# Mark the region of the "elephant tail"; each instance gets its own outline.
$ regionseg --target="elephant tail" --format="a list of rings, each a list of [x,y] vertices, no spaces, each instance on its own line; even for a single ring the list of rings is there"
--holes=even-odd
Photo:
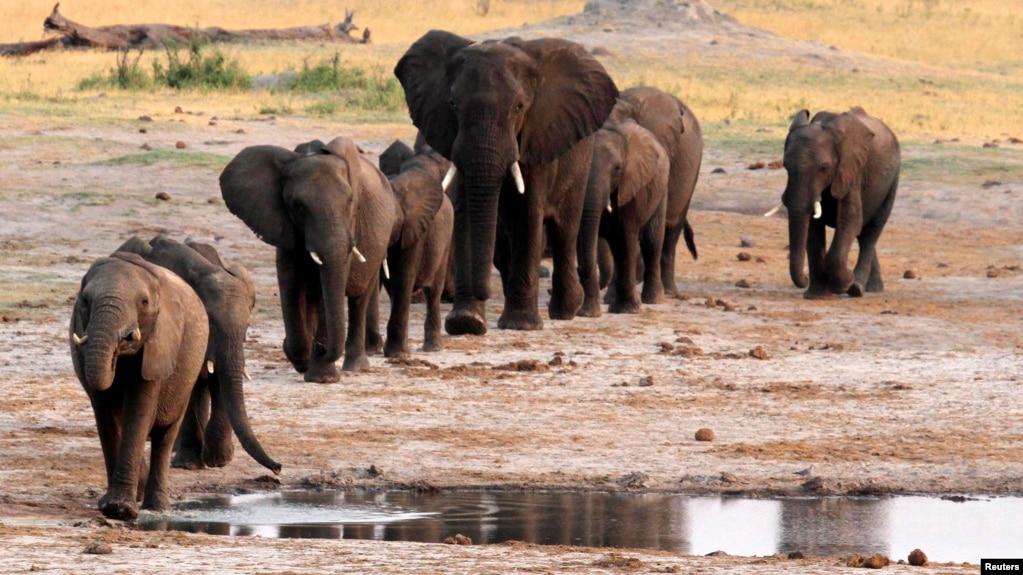
[[[697,249],[695,243],[694,231],[687,218],[685,221],[684,219],[683,234],[686,245],[694,260],[698,259]]]

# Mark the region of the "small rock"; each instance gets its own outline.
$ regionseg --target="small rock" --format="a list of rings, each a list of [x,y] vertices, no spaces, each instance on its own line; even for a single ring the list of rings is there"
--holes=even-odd
[[[999,277],[999,271],[996,269],[989,269],[985,275],[989,278],[995,278]]]
[[[928,563],[928,559],[925,553],[920,549],[915,549],[909,554],[908,559],[909,564],[915,566],[924,566]]]
[[[740,279],[735,283],[735,287],[747,289],[751,287],[751,285],[748,280],[744,279]]]
[[[846,567],[861,567],[865,564],[865,559],[861,555],[857,554],[852,554],[849,558],[846,563]]]
[[[140,149],[147,151],[149,151],[153,149],[148,143],[144,143],[141,147],[140,145]]]
[[[871,557],[865,560],[863,566],[868,568],[875,569],[880,569],[884,567],[888,566],[892,563],[889,558],[881,554],[876,554]]]
[[[800,551],[793,551],[793,552],[788,553],[787,558],[791,560],[804,559],[805,555]]]
[[[715,304],[717,307],[721,307],[723,311],[730,312],[735,310],[735,306],[731,303],[723,299],[715,299]]]
[[[649,387],[654,385],[653,377],[648,375],[649,376],[644,376],[639,379],[638,386],[641,387]]]
[[[914,269],[908,269],[904,272],[903,277],[905,279],[915,279],[918,277]]]
[[[145,115],[141,116],[140,115],[137,119],[144,122],[149,122],[153,121],[151,116]]]
[[[183,149],[187,148],[187,144],[183,141],[177,141],[175,145],[177,149]]]
[[[755,247],[755,240],[750,236],[742,236],[740,240],[740,247],[746,248],[750,248]]]
[[[766,163],[762,160],[758,160],[746,166],[748,170],[757,170],[762,169],[766,167]]]
[[[539,278],[547,278],[551,277],[551,271],[547,266],[541,265],[538,271]]]
[[[473,545],[471,538],[459,533],[453,536],[447,537],[444,541],[445,544],[456,545]]]
[[[755,262],[758,263],[766,263],[766,259],[762,257],[759,256],[755,258]]]
[[[180,114],[184,113],[183,109],[180,106],[176,106],[173,113]]]
[[[148,132],[147,128],[143,127],[139,129],[139,133],[143,133],[144,134]]]
[[[737,257],[738,261],[743,262],[747,262],[752,260],[752,255],[747,252],[738,252]]]
[[[997,180],[987,180],[980,186],[985,189],[1002,185],[1002,182],[1001,182]]]
[[[84,554],[103,555],[112,554],[113,550],[111,545],[107,543],[99,541],[91,543],[85,547],[82,553]]]
[[[715,436],[713,430],[709,428],[701,428],[696,431],[695,436],[695,441],[706,442],[710,442],[714,440]]]
[[[985,142],[982,147],[985,148],[997,148],[1001,145],[1000,144],[997,140],[995,141]]]
[[[377,477],[383,475],[384,473],[383,469],[373,464],[367,470],[370,476]]]
[[[162,201],[169,201],[171,198],[170,194],[166,192],[161,191],[161,192],[156,193],[155,198]]]
[[[548,363],[549,366],[555,367],[563,365],[564,361],[562,356],[556,354]]]
[[[758,345],[754,349],[750,350],[749,355],[754,358],[761,360],[765,360],[769,359],[769,355],[763,347]]]
[[[208,125],[212,126],[216,126],[217,125],[217,121],[215,120],[210,120],[208,123]]]
[[[215,204],[219,204],[223,201],[219,198],[214,198],[212,197],[207,199],[207,203],[210,204],[217,205]]]
[[[234,132],[237,134],[245,134],[246,132],[244,129],[240,128]]]
[[[706,554],[705,556],[712,557],[726,557],[730,555],[728,553],[721,550],[717,550],[719,551],[714,551]]]
[[[722,472],[720,476],[721,483],[730,484],[738,483],[739,479],[733,474],[726,472]]]
[[[660,351],[665,353],[670,352],[674,350],[674,346],[670,343],[666,342],[660,342],[659,345]]]
[[[710,172],[713,174],[725,174],[726,172],[725,168],[720,167],[716,167]]]
[[[767,165],[768,169],[775,170],[780,169],[784,167],[784,163],[782,159],[777,159],[772,161]]]

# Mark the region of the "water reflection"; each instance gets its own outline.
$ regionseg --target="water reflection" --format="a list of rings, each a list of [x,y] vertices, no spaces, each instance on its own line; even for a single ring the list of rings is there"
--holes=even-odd
[[[740,555],[766,555],[796,551],[824,556],[883,553],[894,558],[904,557],[915,547],[923,548],[934,561],[976,561],[982,557],[1023,557],[1023,500],[1010,498],[959,503],[920,497],[882,498],[803,498],[760,500],[656,494],[548,492],[453,492],[436,494],[359,491],[296,492],[211,498],[178,506],[173,514],[145,516],[141,522],[144,529],[167,529],[244,536],[438,542],[459,532],[477,543],[496,543],[513,540],[545,544],[662,549],[691,555],[721,550]]]

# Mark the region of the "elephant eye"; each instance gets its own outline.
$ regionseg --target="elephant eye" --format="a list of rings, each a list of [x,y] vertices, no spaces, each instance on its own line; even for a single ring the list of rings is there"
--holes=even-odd
[[[454,99],[449,99],[448,103],[451,110],[457,112],[458,108],[458,106]]]
[[[516,112],[519,113],[523,112],[524,108],[524,103],[520,102],[518,102],[515,107]]]

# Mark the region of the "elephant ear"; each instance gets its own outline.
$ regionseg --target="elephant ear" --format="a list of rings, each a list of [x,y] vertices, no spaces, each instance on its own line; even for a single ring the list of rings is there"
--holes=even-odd
[[[245,148],[226,166],[219,178],[223,198],[229,210],[250,227],[261,240],[282,249],[293,250],[296,246],[296,233],[287,215],[287,209],[282,196],[285,181],[284,170],[286,165],[301,155],[278,146],[262,145]]]
[[[398,174],[401,170],[402,165],[413,157],[414,153],[413,149],[400,140],[394,140],[380,155],[378,161],[378,165],[381,172],[388,176],[393,176]]]
[[[186,241],[185,245],[192,249],[216,267],[226,269],[226,267],[215,248],[210,244],[192,241]]]
[[[132,236],[114,251],[134,253],[143,256],[152,251],[152,247],[150,243],[137,236]]]
[[[314,155],[324,153],[323,149],[325,145],[322,141],[317,139],[297,145],[293,151],[301,155]]]
[[[333,155],[342,159],[347,166],[347,181],[354,191],[361,189],[361,155],[358,147],[353,140],[345,137],[336,137],[324,146],[323,149]]]
[[[567,40],[551,38],[524,41],[517,38],[509,38],[505,42],[519,48],[532,57],[537,63],[539,81],[532,104],[527,111],[520,134],[520,157],[526,164],[540,164],[552,161],[566,152],[577,142],[593,133],[602,126],[614,107],[618,94],[617,87],[602,65],[579,44]]]
[[[828,128],[834,132],[837,149],[838,163],[835,175],[830,188],[831,195],[838,200],[845,198],[850,192],[859,192],[863,183],[862,178],[869,154],[871,143],[876,134],[854,115],[850,113],[844,113],[837,116],[828,124]]]
[[[413,43],[396,65],[394,73],[403,87],[411,118],[429,145],[450,160],[454,140],[457,135],[458,125],[457,119],[450,105],[451,94],[447,73],[448,65],[455,53],[474,42],[449,32],[432,30]]]
[[[426,235],[432,225],[434,217],[443,203],[444,193],[437,172],[428,157],[420,155],[411,159],[402,172],[391,180],[391,185],[403,213],[403,221],[398,242],[401,248],[406,249]]]
[[[669,168],[667,154],[652,133],[632,121],[627,121],[618,126],[618,130],[625,136],[628,148],[626,160],[618,192],[618,205],[622,206],[634,200],[639,193],[659,175],[666,175]]]
[[[810,115],[809,110],[803,109],[796,113],[790,126],[789,131],[791,132],[810,124]]]

